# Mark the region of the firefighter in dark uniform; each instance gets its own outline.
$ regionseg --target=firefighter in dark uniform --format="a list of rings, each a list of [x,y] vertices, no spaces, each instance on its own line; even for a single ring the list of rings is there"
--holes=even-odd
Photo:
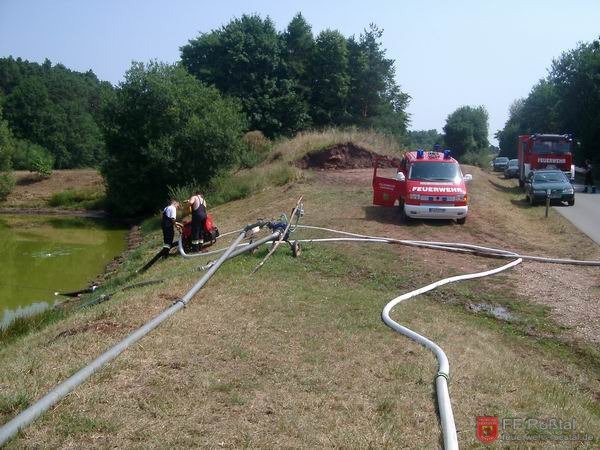
[[[173,244],[175,228],[181,228],[182,225],[176,221],[177,209],[179,207],[179,203],[173,199],[170,204],[163,211],[161,221],[161,226],[163,234],[163,241],[162,254],[165,258],[168,256],[170,249],[175,245]]]
[[[186,201],[189,203],[191,210],[192,221],[191,252],[198,252],[203,244],[203,232],[207,216],[206,206],[206,202],[200,192],[196,191],[195,195]]]

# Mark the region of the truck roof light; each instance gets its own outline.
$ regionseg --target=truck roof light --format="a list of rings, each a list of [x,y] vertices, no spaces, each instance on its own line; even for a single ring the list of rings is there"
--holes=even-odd
[[[424,150],[422,149],[418,149],[416,154],[417,158],[418,159],[422,159],[424,156]]]
[[[444,149],[444,159],[450,159],[451,155],[451,150],[449,149]]]

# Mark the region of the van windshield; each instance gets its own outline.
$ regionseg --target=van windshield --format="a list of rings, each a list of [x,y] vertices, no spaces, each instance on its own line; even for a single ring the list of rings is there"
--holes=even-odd
[[[411,180],[436,181],[458,182],[460,180],[461,176],[459,165],[454,163],[447,163],[437,162],[433,163],[427,162],[416,162],[410,167],[409,178]]]

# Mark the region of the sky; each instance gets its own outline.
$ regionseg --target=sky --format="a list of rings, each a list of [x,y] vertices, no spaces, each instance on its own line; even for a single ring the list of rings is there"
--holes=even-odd
[[[510,105],[515,99],[525,97],[537,81],[546,76],[553,59],[582,42],[590,41],[600,36],[600,1],[596,0],[394,0],[306,0],[298,1],[274,0],[220,0],[211,2],[200,0],[0,0],[0,57],[13,56],[40,63],[46,58],[78,71],[93,70],[99,79],[118,84],[133,61],[157,60],[172,63],[180,59],[179,48],[200,33],[217,29],[243,14],[255,13],[273,20],[278,30],[283,31],[296,13],[301,12],[316,34],[325,29],[336,29],[346,36],[358,36],[372,22],[384,31],[382,42],[388,57],[395,60],[397,83],[412,97],[408,111],[411,115],[410,130],[435,129],[441,132],[448,115],[462,105],[485,106],[489,112],[490,138],[494,143],[493,134],[504,126]]]

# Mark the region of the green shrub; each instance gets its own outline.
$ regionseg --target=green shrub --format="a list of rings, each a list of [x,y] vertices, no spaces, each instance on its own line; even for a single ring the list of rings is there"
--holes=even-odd
[[[235,174],[229,173],[224,173],[212,179],[206,193],[208,205],[210,207],[236,200],[245,198],[266,188],[273,186],[281,186],[296,180],[300,177],[301,171],[293,166],[283,162],[281,163],[239,172]]]
[[[0,201],[4,201],[9,194],[12,190],[15,184],[15,180],[11,172],[0,172]]]
[[[88,190],[76,190],[70,189],[65,191],[53,194],[48,202],[49,206],[56,207],[96,210],[103,209],[105,206],[105,196],[99,192]]]
[[[486,151],[477,151],[479,152],[468,151],[461,156],[460,161],[463,164],[473,165],[478,167],[485,168],[489,167],[490,162],[492,158],[492,155]]]
[[[244,148],[239,157],[239,165],[243,168],[252,168],[264,161],[271,150],[271,143],[269,139],[265,137],[261,131],[250,131],[244,135],[242,140],[244,144]]]
[[[14,139],[14,149],[11,157],[12,161],[12,167],[17,170],[28,170],[36,172],[39,166],[47,172],[47,167],[51,171],[54,166],[54,158],[50,152],[43,147],[26,140],[20,139]]]
[[[195,194],[196,190],[199,189],[200,185],[196,180],[192,180],[192,181],[183,185],[174,186],[168,186],[168,197],[167,201],[174,199],[178,201],[183,206],[184,201],[188,199]]]
[[[229,173],[220,175],[214,178],[211,181],[207,194],[207,199],[209,206],[214,206],[236,200],[246,198],[254,192],[258,191],[263,181],[254,173],[249,172],[242,174],[233,174]]]
[[[29,170],[36,173],[40,178],[49,178],[52,174],[52,162],[40,155],[36,155],[31,162]]]

